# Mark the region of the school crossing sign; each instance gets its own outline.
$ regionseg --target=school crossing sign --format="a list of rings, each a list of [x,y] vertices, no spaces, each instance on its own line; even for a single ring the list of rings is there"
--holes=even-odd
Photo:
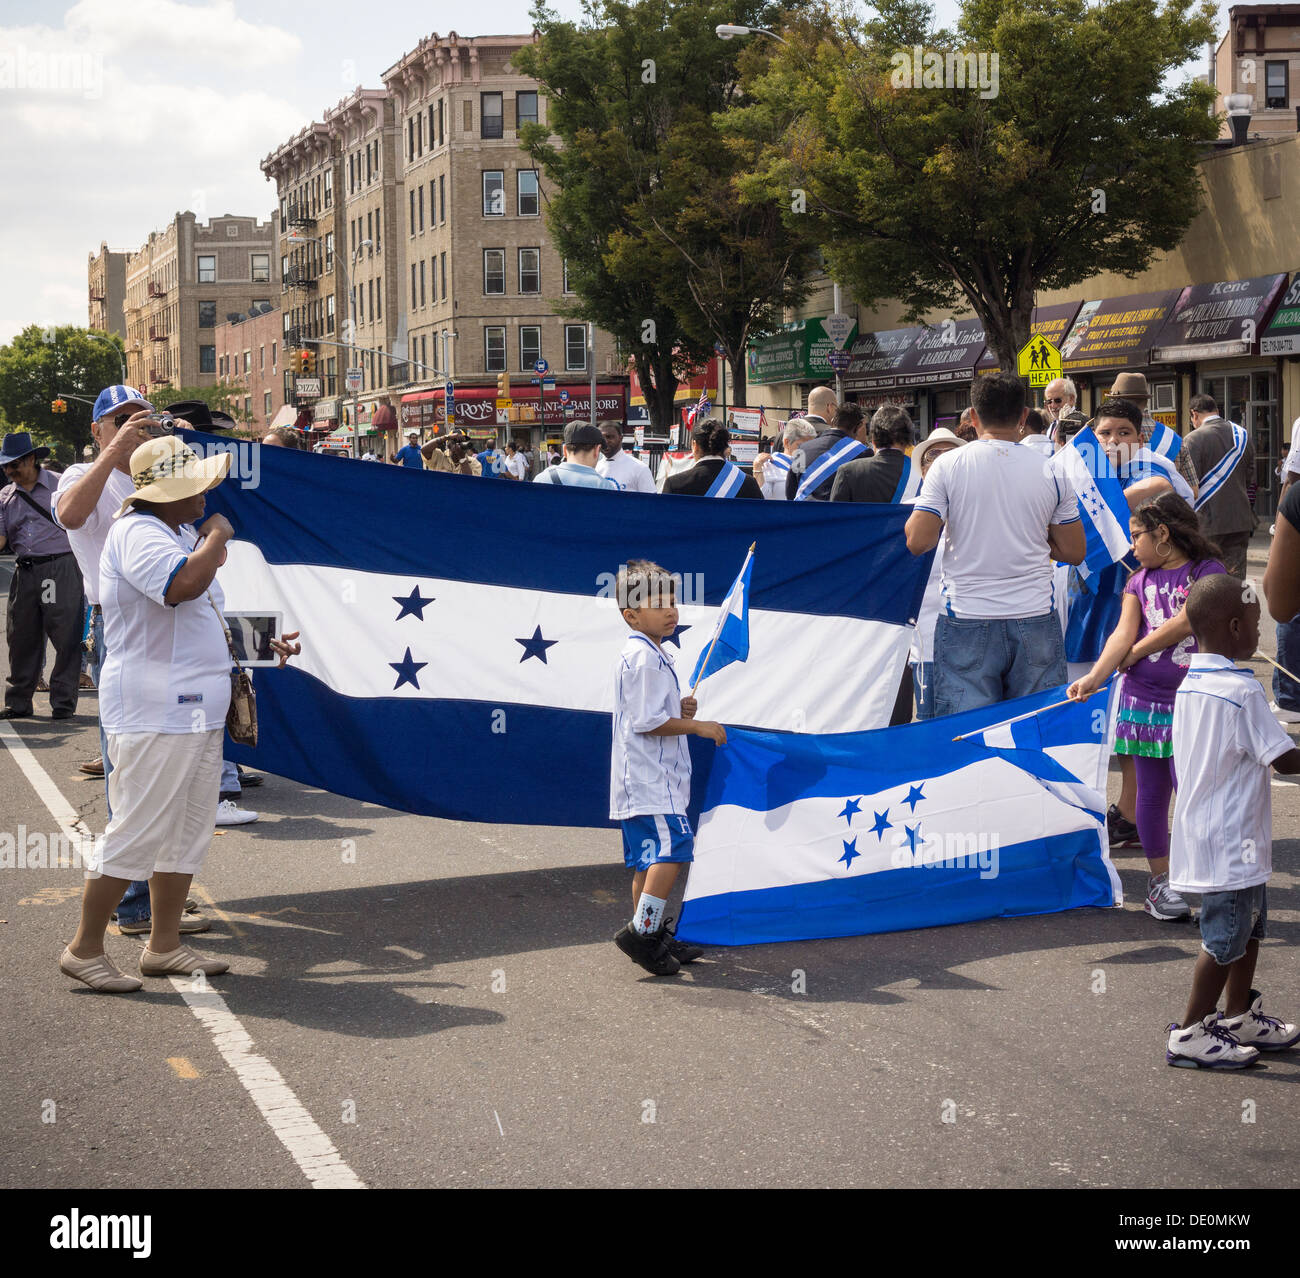
[[[1031,388],[1042,388],[1062,376],[1062,356],[1058,347],[1042,336],[1035,336],[1018,352],[1018,368],[1020,376],[1029,378]]]

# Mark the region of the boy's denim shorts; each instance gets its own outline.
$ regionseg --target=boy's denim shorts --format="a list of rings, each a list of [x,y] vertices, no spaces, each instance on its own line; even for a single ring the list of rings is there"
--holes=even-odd
[[[693,861],[694,836],[688,819],[680,815],[643,815],[622,820],[622,831],[625,866],[638,872],[647,870],[652,865],[666,862],[689,863]]]
[[[1202,894],[1199,922],[1203,948],[1221,967],[1237,961],[1245,955],[1248,943],[1252,939],[1263,939],[1266,934],[1267,905],[1265,883],[1237,890]]]

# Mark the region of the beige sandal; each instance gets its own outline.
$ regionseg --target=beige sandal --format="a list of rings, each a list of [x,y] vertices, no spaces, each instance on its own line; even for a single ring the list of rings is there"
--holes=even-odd
[[[206,976],[218,975],[229,971],[229,963],[219,959],[204,959],[188,947],[183,945],[167,954],[157,954],[146,947],[140,953],[139,968],[142,976],[190,975],[200,971]]]
[[[121,972],[105,954],[83,960],[72,954],[70,947],[66,947],[59,961],[60,970],[65,974],[85,983],[94,989],[104,992],[132,992],[142,988],[142,982]]]

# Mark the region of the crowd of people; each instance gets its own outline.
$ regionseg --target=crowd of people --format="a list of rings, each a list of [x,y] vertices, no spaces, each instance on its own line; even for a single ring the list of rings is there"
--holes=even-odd
[[[571,487],[740,499],[895,504],[911,507],[901,534],[913,556],[934,554],[907,665],[894,700],[891,724],[967,711],[1066,685],[1070,700],[1088,700],[1121,675],[1114,743],[1121,770],[1121,794],[1106,815],[1111,847],[1142,847],[1148,861],[1147,914],[1163,923],[1191,917],[1184,891],[1201,895],[1202,952],[1184,1019],[1170,1028],[1166,1057],[1172,1065],[1239,1066],[1300,1040],[1300,1030],[1264,1014],[1253,981],[1271,864],[1268,769],[1300,773],[1300,755],[1279,722],[1300,722],[1300,686],[1279,673],[1272,707],[1249,671],[1234,664],[1255,653],[1261,605],[1244,576],[1255,518],[1251,441],[1205,394],[1190,400],[1191,425],[1174,460],[1156,454],[1144,375],[1122,373],[1088,421],[1067,378],[1047,387],[1042,412],[1029,406],[1021,379],[996,372],[976,379],[962,420],[919,441],[906,409],[886,404],[871,416],[820,386],[749,472],[731,459],[728,427],[707,418],[693,429],[691,462],[659,477],[624,449],[621,426],[569,422],[560,455],[541,468],[515,442],[478,450],[463,430],[422,443],[414,431],[391,461],[406,467]],[[149,933],[140,975],[225,970],[181,940],[206,926],[187,894],[221,810],[239,798],[240,772],[221,758],[232,665],[216,577],[232,529],[220,515],[203,522],[204,494],[224,478],[228,454],[200,461],[130,387],[102,392],[93,415],[97,456],[58,475],[42,464],[50,454],[21,431],[3,438],[0,541],[17,555],[7,618],[10,664],[3,718],[29,718],[48,641],[56,652],[48,683],[52,718],[75,715],[84,637],[99,698],[101,760],[110,811],[98,873],[88,879],[78,933],[59,960],[62,971],[102,991],[140,988],[104,955],[103,932],[114,917],[123,932]],[[615,770],[611,817],[622,822],[635,910],[618,946],[648,970],[666,975],[700,954],[671,935],[663,911],[676,867],[691,859],[684,736],[698,733],[725,745],[725,728],[698,720],[661,643],[676,626],[676,603],[664,570],[643,561],[619,580],[631,637],[620,658],[614,717]],[[1059,454],[1089,427],[1128,504],[1129,556],[1089,569],[1077,482]],[[1292,450],[1264,586],[1285,665],[1300,646],[1300,450]],[[166,413],[205,430],[224,426],[203,404],[178,404]],[[299,447],[297,432],[272,429],[262,444]],[[274,643],[282,662],[299,650],[292,634]]]

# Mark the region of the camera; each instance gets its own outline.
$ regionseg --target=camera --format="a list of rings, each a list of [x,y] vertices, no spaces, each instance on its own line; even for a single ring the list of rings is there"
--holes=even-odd
[[[163,412],[156,415],[153,421],[141,424],[141,433],[148,438],[157,438],[174,433],[177,425],[177,420],[171,413]]]

